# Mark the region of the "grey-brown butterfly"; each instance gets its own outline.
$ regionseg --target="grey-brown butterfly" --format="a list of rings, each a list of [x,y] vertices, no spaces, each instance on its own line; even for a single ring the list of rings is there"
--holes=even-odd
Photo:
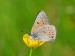
[[[56,37],[56,31],[55,26],[51,25],[47,16],[44,11],[40,11],[42,12],[39,12],[37,16],[31,31],[31,37],[37,40],[46,41],[54,41]]]

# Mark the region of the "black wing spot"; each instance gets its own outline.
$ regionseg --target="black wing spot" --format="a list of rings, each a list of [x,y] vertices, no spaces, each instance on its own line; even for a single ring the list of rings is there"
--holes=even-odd
[[[44,22],[43,23],[44,25]]]
[[[45,24],[43,21],[42,19],[43,24]]]
[[[38,18],[39,18],[39,17],[38,16]]]
[[[39,22],[36,23],[39,24]]]
[[[40,16],[40,18],[41,18],[41,17]]]
[[[45,31],[42,32],[47,33]]]
[[[38,17],[38,18],[43,19],[42,17]]]

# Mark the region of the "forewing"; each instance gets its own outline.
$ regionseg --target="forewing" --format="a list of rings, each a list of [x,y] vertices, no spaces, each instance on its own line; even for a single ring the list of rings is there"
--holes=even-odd
[[[39,12],[39,13],[36,18],[36,19],[32,28],[31,33],[32,34],[40,27],[44,25],[50,24],[48,18],[45,13],[46,12],[43,11]]]
[[[51,41],[55,40],[56,36],[56,30],[54,26],[52,25],[44,25],[40,27],[36,32],[37,32],[39,36],[38,39],[44,41]]]

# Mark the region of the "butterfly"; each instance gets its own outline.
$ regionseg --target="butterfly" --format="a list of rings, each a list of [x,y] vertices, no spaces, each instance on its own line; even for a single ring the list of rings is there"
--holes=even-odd
[[[56,37],[56,30],[54,25],[51,25],[49,20],[47,16],[44,11],[40,11],[37,16],[32,28],[31,31],[30,37],[33,39],[37,40],[46,41],[54,41]]]

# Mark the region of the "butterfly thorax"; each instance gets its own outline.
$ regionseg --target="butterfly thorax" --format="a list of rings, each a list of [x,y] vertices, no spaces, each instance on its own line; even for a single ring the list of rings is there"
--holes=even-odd
[[[38,33],[34,33],[30,35],[33,39],[40,40],[40,37]]]

